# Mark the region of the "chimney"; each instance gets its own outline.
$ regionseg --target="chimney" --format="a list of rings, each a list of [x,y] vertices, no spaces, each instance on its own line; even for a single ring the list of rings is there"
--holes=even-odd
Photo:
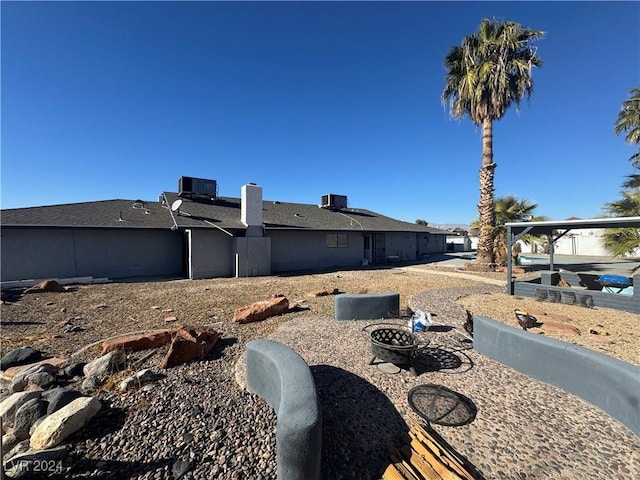
[[[241,220],[243,224],[247,226],[246,236],[263,236],[263,211],[262,188],[254,183],[250,183],[241,187]]]

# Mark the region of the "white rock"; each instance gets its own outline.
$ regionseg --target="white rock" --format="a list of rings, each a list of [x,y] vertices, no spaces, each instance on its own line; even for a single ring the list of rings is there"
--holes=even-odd
[[[83,369],[84,375],[88,377],[91,376],[97,376],[111,373],[114,370],[123,365],[126,361],[126,356],[124,352],[120,350],[116,350],[108,353],[100,357],[85,365]]]
[[[130,376],[121,381],[118,387],[120,391],[126,391],[132,388],[137,385],[137,381],[135,377],[131,376]]]
[[[2,450],[3,452],[7,452],[13,449],[19,442],[19,441],[13,432],[8,433],[3,435],[1,440],[2,444]]]
[[[137,387],[141,387],[154,381],[157,379],[157,375],[150,369],[145,369],[138,371],[135,375],[125,378],[119,385],[119,389],[122,391],[126,391],[133,388]]]
[[[15,392],[0,403],[0,417],[2,420],[3,429],[14,425],[15,414],[19,407],[32,398],[40,398],[41,393],[37,391],[29,391],[25,392]]]
[[[47,449],[55,446],[59,444],[69,436],[83,427],[101,408],[101,402],[95,397],[81,397],[73,401],[69,404],[45,418],[38,426],[33,433],[30,440],[31,449]]]
[[[29,440],[23,440],[15,445],[13,448],[4,455],[3,460],[5,462],[14,457],[23,454],[29,450]]]

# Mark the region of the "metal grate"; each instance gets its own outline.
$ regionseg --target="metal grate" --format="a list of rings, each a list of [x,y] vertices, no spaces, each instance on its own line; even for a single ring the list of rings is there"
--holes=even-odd
[[[377,328],[371,332],[371,350],[373,355],[381,360],[399,365],[410,364],[417,351],[418,345],[418,338],[412,333],[404,330],[392,328]]]
[[[477,408],[471,399],[459,393],[437,384],[427,384],[414,387],[408,392],[408,402],[412,409],[421,417],[429,422],[447,426],[460,426],[470,423],[475,419],[477,412]]]

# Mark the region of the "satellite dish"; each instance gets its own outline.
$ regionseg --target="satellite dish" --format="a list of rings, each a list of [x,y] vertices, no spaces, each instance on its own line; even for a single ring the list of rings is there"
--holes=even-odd
[[[183,202],[183,200],[182,199],[178,199],[174,201],[171,206],[171,211],[174,212],[179,212],[179,210]]]

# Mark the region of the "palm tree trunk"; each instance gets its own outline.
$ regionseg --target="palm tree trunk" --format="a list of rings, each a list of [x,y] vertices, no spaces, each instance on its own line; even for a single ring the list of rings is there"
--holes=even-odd
[[[477,263],[483,265],[488,265],[493,264],[495,259],[494,250],[494,228],[495,224],[494,191],[494,172],[496,165],[493,161],[493,148],[492,144],[493,136],[493,127],[491,118],[484,118],[482,128],[482,164],[479,175],[480,177],[480,199],[478,204],[479,234],[477,252]]]

